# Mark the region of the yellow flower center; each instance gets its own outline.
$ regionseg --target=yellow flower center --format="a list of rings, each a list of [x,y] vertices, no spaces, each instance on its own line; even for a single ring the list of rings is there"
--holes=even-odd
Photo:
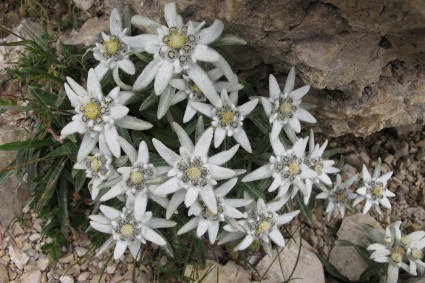
[[[414,248],[413,250],[412,248],[411,255],[412,257],[417,260],[421,260],[423,256],[423,253],[418,249]]]
[[[198,180],[201,176],[201,172],[199,168],[194,166],[193,166],[186,169],[186,173],[188,177],[191,181]]]
[[[323,174],[322,173],[322,169],[323,169],[321,165],[320,164],[317,164],[316,166],[315,164],[314,171],[319,175]]]
[[[397,246],[399,247],[395,247],[391,255],[391,258],[394,262],[399,263],[403,260],[403,257],[405,253],[405,250],[401,247]]]
[[[124,224],[123,226],[122,224],[120,231],[121,235],[128,237],[133,235],[134,231],[134,227],[130,224]]]
[[[391,236],[386,237],[384,238],[384,242],[388,244],[392,244],[393,242],[393,240]]]
[[[289,166],[289,175],[292,176],[297,175],[299,172],[300,168],[298,163],[296,162],[291,162]]]
[[[257,229],[257,233],[260,234],[265,233],[263,232],[268,232],[270,229],[271,228],[271,224],[267,221],[263,221],[258,225]]]
[[[142,182],[144,179],[144,174],[140,171],[133,171],[132,173],[131,171],[130,177],[130,181],[134,184],[138,184],[142,183]]]
[[[110,39],[104,42],[105,51],[107,55],[113,55],[118,52],[120,47],[120,44],[117,38],[111,37]]]
[[[177,31],[173,31],[169,37],[168,35],[167,41],[167,45],[171,48],[175,49],[179,49],[183,47],[184,46],[186,41],[185,36],[185,35],[180,33]]]
[[[89,119],[93,120],[99,117],[101,113],[98,104],[97,104],[93,102],[90,102],[84,106],[83,109],[84,115]]]
[[[220,111],[221,121],[224,123],[228,125],[230,125],[234,118],[234,113],[231,111],[222,111],[221,113]]]
[[[410,244],[410,240],[407,236],[403,236],[401,239],[401,244],[404,246],[406,246]]]
[[[205,209],[205,214],[211,217],[215,216],[217,215],[210,210],[211,209],[205,208]]]
[[[199,98],[202,98],[203,97],[203,93],[198,86],[194,85],[192,85],[191,88],[192,92],[196,94],[195,95]]]
[[[284,102],[280,105],[279,110],[282,114],[288,114],[292,113],[292,104],[288,102]]]
[[[380,186],[376,185],[373,190],[372,193],[376,196],[382,196],[384,192],[384,189]]]
[[[345,193],[342,191],[340,191],[336,193],[335,197],[338,202],[341,202],[345,200]]]
[[[91,171],[95,172],[99,172],[102,166],[102,164],[100,160],[98,158],[93,156],[94,157],[91,157],[90,167]]]

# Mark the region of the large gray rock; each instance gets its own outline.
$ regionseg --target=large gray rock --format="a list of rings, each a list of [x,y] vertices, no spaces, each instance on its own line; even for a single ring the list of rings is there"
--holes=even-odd
[[[216,262],[211,260],[207,260],[205,269],[201,270],[195,270],[193,265],[187,265],[185,271],[185,276],[189,277],[195,280],[195,282],[199,282],[196,280],[201,278],[208,272],[207,276],[201,281],[204,283],[212,283],[216,282],[225,283],[241,283],[250,282],[250,275],[248,271],[233,262],[229,262],[223,266]]]
[[[359,281],[360,276],[367,267],[367,265],[353,247],[339,247],[335,246],[331,251],[329,258],[329,262],[343,275],[352,281]],[[358,213],[344,218],[340,227],[337,233],[337,240],[345,240],[351,242],[352,244],[364,246],[364,240],[367,234],[363,226],[365,224],[369,224],[373,226],[377,229],[383,232],[383,229],[377,221],[373,218],[371,216]]]
[[[297,238],[295,243],[291,239],[279,254],[280,261],[277,257],[278,252],[274,249],[272,257],[266,256],[257,264],[256,269],[260,274],[266,278],[264,282],[276,283],[288,280],[296,263],[299,250],[299,238]],[[304,240],[302,240],[302,245],[297,265],[292,277],[293,280],[305,283],[325,283],[324,271],[321,262],[316,255],[314,249]]]
[[[178,7],[186,20],[205,20],[210,23],[217,17],[225,21],[225,31],[236,34],[244,38],[250,46],[243,51],[237,51],[242,60],[248,59],[254,64],[247,64],[252,68],[259,60],[274,67],[274,72],[286,73],[292,65],[296,66],[303,81],[315,88],[306,99],[317,104],[320,108],[313,112],[318,119],[317,130],[336,136],[348,133],[364,136],[388,127],[413,123],[422,118],[425,107],[425,8],[425,1],[409,0],[404,1],[392,0],[385,1],[365,0],[346,1],[342,0],[324,0],[320,1],[304,0],[264,1],[218,0],[201,1],[194,0],[177,0]],[[123,1],[109,0],[113,6],[121,6],[127,3],[138,13],[164,23],[162,9],[167,0],[127,0]]]
[[[11,222],[11,221],[22,214],[22,209],[26,202],[29,194],[27,186],[19,181],[13,174],[7,178],[4,183],[0,184],[0,190],[1,194],[0,201],[0,221],[2,226],[7,227]],[[25,139],[27,135],[25,130],[19,128],[15,128],[4,125],[0,127],[1,134],[0,137],[0,144],[3,144],[15,141],[19,141]],[[0,170],[8,166],[13,161],[16,156],[16,152],[8,151],[0,151]]]

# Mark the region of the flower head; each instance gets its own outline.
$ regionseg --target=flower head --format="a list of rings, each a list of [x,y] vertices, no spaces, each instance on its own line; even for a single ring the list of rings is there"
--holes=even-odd
[[[231,136],[246,150],[251,153],[252,151],[250,143],[245,131],[243,128],[243,121],[246,116],[253,111],[258,102],[258,99],[254,99],[240,106],[236,106],[238,98],[237,92],[232,92],[229,96],[225,88],[221,92],[222,107],[218,107],[218,108],[208,104],[196,102],[192,103],[191,107],[209,117],[213,120],[211,124],[214,129],[214,145],[216,148],[221,145],[226,135]]]
[[[161,95],[164,91],[172,78],[174,74],[181,74],[184,69],[187,74],[210,101],[214,104],[219,104],[220,101],[212,83],[203,69],[197,63],[197,61],[210,62],[218,62],[221,57],[217,52],[208,46],[211,43],[218,39],[222,33],[224,26],[220,20],[215,20],[213,24],[208,28],[204,28],[206,22],[196,23],[190,21],[186,24],[183,23],[183,19],[177,12],[175,3],[170,3],[165,5],[164,10],[164,16],[168,26],[163,26],[150,20],[146,22],[146,18],[142,16],[134,16],[131,21],[137,26],[145,27],[147,25],[155,28],[155,34],[144,34],[132,37],[128,37],[124,38],[124,42],[133,48],[140,51],[145,51],[154,55],[154,59],[149,63],[137,79],[133,87],[136,91],[145,88],[150,82],[154,80],[154,90],[157,95]]]
[[[99,136],[103,136],[109,149],[115,157],[119,157],[121,153],[116,126],[132,129],[144,130],[153,127],[150,123],[128,116],[129,109],[124,105],[133,94],[132,92],[120,91],[119,87],[112,89],[108,95],[104,97],[99,80],[94,70],[90,68],[87,83],[87,90],[82,87],[71,78],[67,77],[68,83],[65,83],[65,89],[68,97],[76,113],[72,118],[73,121],[68,124],[62,129],[61,134],[62,139],[69,135],[77,132],[84,135],[77,157],[77,161],[83,160],[93,149],[99,140]]]
[[[275,154],[270,157],[269,163],[261,167],[246,175],[242,180],[244,182],[248,182],[273,177],[273,181],[268,190],[271,192],[279,188],[278,196],[281,197],[283,204],[290,198],[293,198],[300,189],[304,195],[308,194],[306,188],[303,182],[303,180],[316,177],[317,173],[303,163],[304,152],[308,138],[304,139],[298,139],[291,148],[286,149],[279,139],[270,140]],[[291,185],[293,185],[291,192],[289,189]]]
[[[332,189],[328,191],[320,193],[315,197],[318,199],[328,199],[328,205],[326,209],[327,219],[329,220],[335,208],[339,211],[341,217],[344,217],[346,208],[350,208],[352,200],[357,197],[357,194],[353,193],[350,188],[357,178],[357,174],[353,176],[344,182],[343,183],[340,175],[337,175],[336,183]]]
[[[282,128],[288,133],[288,136],[292,136],[293,132],[299,133],[301,129],[300,121],[311,123],[316,123],[316,119],[300,105],[301,99],[308,91],[310,87],[308,85],[294,90],[295,76],[295,70],[293,66],[288,75],[283,91],[281,91],[277,82],[274,76],[270,74],[269,81],[269,98],[262,98],[262,104],[272,126],[271,138],[273,139],[277,138],[280,133]]]
[[[119,141],[124,151],[130,159],[131,165],[130,167],[121,167],[116,170],[122,175],[122,180],[116,184],[100,198],[101,201],[105,201],[123,194],[127,196],[128,200],[133,203],[133,209],[136,217],[139,217],[144,214],[147,204],[149,198],[164,207],[168,206],[168,201],[165,197],[158,196],[155,192],[156,185],[150,184],[150,181],[159,176],[165,173],[169,170],[168,166],[155,167],[149,163],[149,153],[147,145],[143,140],[140,144],[138,153],[124,138],[119,137]]]
[[[161,228],[172,227],[177,224],[175,222],[159,218],[153,218],[151,212],[147,212],[140,217],[139,218],[135,217],[132,210],[124,207],[122,211],[116,209],[105,205],[101,205],[100,209],[103,214],[90,216],[91,221],[90,224],[94,229],[104,233],[112,234],[111,239],[105,243],[105,246],[100,248],[100,252],[98,254],[114,243],[116,244],[114,252],[114,259],[120,258],[128,247],[131,253],[136,260],[141,244],[146,244],[146,240],[161,246],[166,245],[166,242],[164,238],[152,229]]]
[[[373,205],[379,214],[383,214],[382,213],[379,207],[379,204],[388,209],[391,209],[391,204],[387,197],[393,197],[396,195],[390,191],[387,187],[387,182],[391,176],[392,176],[393,172],[389,172],[381,176],[378,176],[379,172],[375,171],[373,178],[368,171],[367,167],[363,164],[362,173],[362,177],[364,185],[356,191],[359,195],[352,205],[354,206],[361,202],[361,201],[366,200],[363,210],[364,214],[368,212]]]
[[[179,139],[181,146],[179,155],[168,148],[161,142],[157,139],[153,139],[154,146],[160,155],[172,168],[168,173],[170,179],[157,187],[156,192],[163,195],[174,193],[167,208],[167,218],[171,217],[179,205],[184,201],[186,208],[192,206],[199,197],[213,213],[217,213],[217,202],[214,193],[213,186],[216,185],[218,180],[230,179],[236,176],[236,171],[219,166],[231,159],[236,152],[239,146],[235,146],[229,150],[222,152],[208,158],[208,152],[213,136],[213,131],[211,128],[206,130],[199,139],[197,143],[194,145],[184,130],[177,123],[173,123],[173,128]]]
[[[110,18],[110,31],[111,35],[108,35],[102,32],[103,44],[97,43],[93,50],[94,57],[99,63],[95,70],[98,77],[102,79],[108,70],[112,70],[113,77],[118,86],[119,86],[123,89],[131,89],[131,87],[122,82],[119,76],[119,69],[131,75],[135,75],[135,67],[131,60],[129,60],[129,47],[123,42],[123,38],[126,36],[127,30],[122,28],[122,22],[121,17],[117,9],[113,9]]]
[[[273,204],[266,204],[263,199],[258,199],[255,205],[251,205],[251,209],[248,209],[247,214],[247,218],[238,221],[237,227],[233,227],[232,225],[227,225],[223,228],[229,233],[220,240],[219,244],[234,240],[243,237],[243,239],[235,248],[235,250],[244,250],[256,240],[260,241],[265,247],[267,245],[266,252],[270,251],[270,240],[274,242],[281,247],[285,247],[285,241],[279,229],[280,226],[289,222],[299,213],[299,210],[280,215],[276,211],[281,208],[281,205],[277,206]]]
[[[185,233],[197,227],[197,236],[200,237],[208,231],[209,239],[212,245],[215,241],[219,230],[219,224],[227,219],[232,219],[243,218],[244,214],[238,210],[236,208],[248,205],[253,200],[247,199],[228,199],[224,196],[234,187],[237,182],[237,178],[233,178],[217,188],[214,191],[217,201],[217,213],[213,213],[204,203],[197,201],[189,208],[189,215],[195,215],[191,220],[181,227],[177,234],[180,235]]]

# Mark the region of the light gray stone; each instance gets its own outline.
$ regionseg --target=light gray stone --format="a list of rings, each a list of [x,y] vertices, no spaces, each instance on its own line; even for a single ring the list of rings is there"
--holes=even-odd
[[[61,276],[59,280],[60,280],[61,283],[74,283],[74,279],[72,277],[68,276]]]
[[[28,187],[22,182],[18,180],[16,176],[12,173],[0,186],[0,190],[2,193],[2,197],[0,197],[0,223],[3,227],[7,227],[14,219],[22,214],[22,209],[26,202],[29,194]],[[26,131],[23,129],[11,127],[7,125],[0,126],[0,145],[12,142],[24,140],[27,136]],[[16,158],[16,152],[12,151],[0,151],[0,170],[6,167]]]
[[[26,265],[28,262],[30,258],[28,255],[23,252],[18,248],[13,246],[14,245],[9,245],[9,254],[10,258],[15,264],[18,268],[22,270]]]
[[[105,32],[109,31],[109,19],[103,18],[94,17],[88,19],[82,26],[79,31],[73,31],[69,34],[62,35],[60,38],[65,44],[72,45],[81,45],[88,46],[93,44],[97,42],[101,42],[101,32]]]
[[[185,276],[189,277],[196,280],[202,277],[209,271],[208,275],[204,278],[203,283],[213,283],[217,282],[224,283],[241,283],[250,282],[250,276],[249,272],[242,267],[230,261],[225,265],[223,266],[216,262],[211,260],[207,260],[205,269],[195,271],[193,265],[187,265],[185,271]],[[194,274],[199,275],[194,278]]]
[[[43,257],[37,260],[37,268],[41,271],[43,271],[47,270],[48,266],[50,265],[51,261],[49,257]]]
[[[2,265],[0,263],[0,283],[8,283],[9,281],[9,277],[7,269]]]
[[[40,283],[42,278],[42,273],[38,270],[32,270],[23,274],[21,278],[21,282],[23,282]]]
[[[266,278],[264,282],[268,282],[273,283],[282,282],[288,279],[295,265],[299,251],[299,245],[301,242],[298,237],[295,244],[292,240],[288,241],[280,254],[274,249],[272,256],[270,257],[266,255],[259,263],[256,268],[262,277],[265,273]],[[304,240],[302,240],[301,249],[298,262],[292,277],[304,283],[325,283],[324,271],[321,262],[316,255],[314,249]],[[276,258],[279,256],[280,260]]]
[[[86,11],[90,9],[94,4],[94,0],[73,0],[73,1],[77,8],[81,9],[82,11]]]
[[[344,276],[353,281],[358,281],[362,273],[367,267],[367,265],[353,247],[340,247],[334,246],[331,251],[329,258],[329,262]],[[383,229],[377,221],[370,216],[359,213],[344,218],[340,227],[337,233],[337,240],[345,240],[357,245],[364,246],[364,240],[367,234],[363,226],[365,224],[369,224],[373,226],[377,229],[383,231]]]

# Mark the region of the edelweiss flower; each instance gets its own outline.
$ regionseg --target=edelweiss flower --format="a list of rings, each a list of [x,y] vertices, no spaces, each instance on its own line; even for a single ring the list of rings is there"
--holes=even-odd
[[[280,226],[289,222],[299,213],[299,210],[280,215],[275,212],[281,208],[281,206],[276,207],[275,205],[271,206],[265,203],[263,199],[258,199],[257,203],[248,213],[247,219],[241,220],[238,221],[239,227],[238,228],[227,225],[223,228],[230,233],[225,236],[219,241],[219,245],[245,236],[243,240],[235,247],[235,250],[243,250],[252,244],[255,240],[259,240],[264,245],[268,247],[270,246],[270,240],[271,240],[281,247],[285,247],[285,241],[279,229]],[[272,249],[266,248],[266,253]]]
[[[236,176],[236,171],[219,166],[232,158],[238,149],[239,145],[210,157],[208,157],[208,152],[213,136],[213,131],[211,128],[206,130],[199,139],[195,146],[187,134],[177,123],[173,123],[173,128],[179,139],[181,146],[179,155],[168,148],[161,142],[157,139],[153,139],[153,144],[159,154],[172,168],[167,175],[171,178],[164,183],[158,186],[156,190],[157,194],[164,195],[174,193],[167,208],[166,217],[170,218],[180,204],[184,201],[187,208],[192,206],[199,196],[212,213],[218,213],[216,198],[214,194],[213,185],[216,185],[217,180],[229,179]]]
[[[417,277],[417,269],[419,268],[423,271],[425,267],[425,263],[422,260],[424,255],[423,251],[425,247],[425,231],[415,231],[402,238],[401,242],[403,246],[406,250],[406,256],[409,262],[409,273]]]
[[[396,195],[386,188],[387,182],[391,176],[392,176],[393,172],[389,172],[379,177],[377,175],[372,178],[368,171],[367,167],[363,164],[362,173],[362,177],[364,186],[360,188],[356,191],[359,195],[353,203],[353,207],[354,206],[366,199],[366,201],[363,210],[364,214],[368,212],[373,205],[377,211],[381,216],[382,213],[379,207],[380,204],[387,209],[391,209],[391,205],[387,197],[393,197]]]
[[[390,225],[386,229],[385,237],[381,243],[375,243],[368,246],[367,249],[368,251],[372,251],[370,258],[377,262],[384,263],[388,263],[387,277],[386,282],[389,283],[396,283],[398,278],[399,268],[401,268],[408,272],[409,272],[409,266],[405,263],[403,261],[406,255],[406,250],[402,243],[401,233],[399,227],[402,222],[397,222]]]
[[[139,130],[143,130],[151,128],[152,124],[126,115],[129,111],[128,107],[123,106],[133,94],[132,92],[120,91],[119,87],[112,89],[106,98],[102,92],[100,83],[94,70],[90,69],[88,75],[87,86],[87,90],[82,87],[71,78],[67,77],[68,83],[65,83],[65,89],[72,106],[75,108],[76,114],[72,118],[73,121],[66,125],[61,132],[61,140],[69,135],[77,132],[84,135],[77,157],[77,161],[83,160],[93,149],[99,140],[99,136],[103,136],[110,150],[115,157],[119,157],[121,153],[118,141],[118,135],[116,126],[129,129]]]
[[[188,76],[182,75],[183,79],[171,79],[169,84],[179,91],[174,95],[172,100],[171,105],[173,105],[187,98],[188,98],[188,102],[183,119],[184,124],[189,121],[193,118],[196,113],[196,110],[192,108],[193,102],[203,102],[208,101],[204,94],[201,90]],[[208,77],[214,85],[216,91],[220,92],[225,89],[231,92],[240,90],[244,87],[237,82],[237,77],[235,74],[235,82],[217,81],[221,77],[223,76],[223,73],[218,67],[207,72]]]
[[[86,170],[86,177],[92,179],[89,184],[89,189],[93,200],[96,200],[99,192],[99,187],[104,181],[112,179],[118,176],[117,172],[114,168],[112,164],[112,155],[105,141],[103,136],[100,136],[99,141],[99,146],[100,152],[96,147],[93,151],[94,155],[85,157],[82,161],[74,164],[74,169]]]
[[[147,26],[156,28],[156,34],[144,34],[132,37],[127,37],[123,39],[125,43],[139,51],[145,51],[154,55],[154,59],[147,65],[134,84],[133,89],[137,91],[146,87],[149,83],[155,79],[154,84],[155,93],[159,95],[163,93],[172,78],[173,74],[179,74],[184,69],[191,79],[211,102],[218,107],[220,106],[220,100],[216,92],[212,83],[205,72],[197,63],[197,61],[212,62],[216,62],[220,60],[221,56],[214,50],[206,46],[219,38],[222,33],[224,26],[220,20],[215,20],[213,24],[208,28],[204,28],[205,22],[197,23],[189,22],[185,25],[181,17],[177,12],[175,3],[170,3],[165,5],[164,10],[164,16],[167,23],[168,27],[159,24],[140,16],[134,16],[132,19],[133,24],[143,27]]]
[[[95,69],[97,75],[100,80],[104,77],[108,70],[112,70],[113,77],[118,86],[124,89],[131,89],[131,86],[124,84],[119,76],[119,69],[130,75],[135,75],[135,67],[131,60],[128,59],[129,55],[129,48],[123,41],[123,39],[126,35],[127,29],[123,30],[121,17],[117,9],[113,9],[110,18],[110,31],[111,35],[107,35],[102,32],[103,44],[96,43],[96,47],[93,48],[93,57],[100,62]]]
[[[227,199],[223,197],[234,187],[237,182],[237,178],[233,178],[214,190],[214,193],[217,199],[217,213],[214,213],[198,201],[193,204],[189,210],[189,215],[194,215],[196,216],[180,228],[176,235],[183,234],[197,227],[197,236],[201,237],[208,231],[209,240],[212,245],[215,241],[219,230],[219,223],[225,221],[225,218],[241,218],[245,215],[235,208],[248,205],[253,200],[245,199]]]
[[[136,217],[141,217],[146,210],[148,199],[151,199],[166,208],[168,204],[168,200],[155,194],[154,190],[156,186],[149,184],[149,181],[156,177],[165,173],[170,169],[168,166],[155,167],[149,163],[149,153],[147,145],[143,140],[140,144],[138,153],[124,138],[119,137],[119,141],[122,148],[129,158],[131,163],[131,167],[121,167],[116,170],[122,175],[122,180],[115,185],[99,199],[101,201],[105,201],[123,194],[126,194],[129,199],[135,204],[133,209]]]
[[[152,217],[152,212],[147,212],[139,218],[134,217],[132,209],[123,208],[122,212],[109,206],[101,205],[100,209],[103,215],[92,215],[89,217],[91,220],[90,225],[95,229],[104,233],[112,234],[111,239],[106,242],[104,246],[100,248],[99,254],[108,248],[115,242],[114,259],[120,258],[128,247],[133,257],[137,260],[141,244],[149,241],[161,246],[166,245],[166,241],[163,237],[153,230],[157,228],[166,228],[176,226],[175,222],[160,218]]]
[[[294,90],[295,76],[295,70],[293,66],[288,75],[283,91],[281,91],[277,82],[274,76],[270,74],[269,81],[269,90],[270,98],[262,98],[262,102],[265,112],[269,116],[269,120],[272,125],[271,139],[277,138],[280,133],[282,128],[284,129],[288,136],[292,136],[294,131],[298,134],[301,130],[300,121],[311,123],[316,123],[316,119],[307,111],[300,106],[301,99],[308,91],[310,87],[307,85]]]
[[[278,138],[271,141],[274,153],[270,158],[270,163],[266,164],[250,173],[243,178],[241,182],[249,182],[272,177],[275,178],[267,191],[271,192],[279,188],[278,196],[281,197],[282,202],[285,203],[290,197],[294,197],[298,191],[298,188],[305,196],[307,193],[306,187],[302,181],[309,178],[313,178],[317,176],[316,172],[306,166],[303,162],[303,158],[306,145],[308,138],[302,139],[298,139],[290,149],[286,150],[285,148]],[[292,184],[294,185],[292,191],[288,191]]]
[[[339,212],[341,217],[344,217],[345,213],[345,208],[350,208],[350,204],[351,200],[356,198],[357,194],[353,193],[350,188],[353,183],[357,180],[357,175],[353,176],[343,183],[342,182],[342,178],[338,173],[335,186],[330,190],[326,192],[322,192],[315,197],[318,199],[328,199],[328,205],[326,209],[327,218],[328,222],[335,208],[337,208]]]
[[[208,104],[196,102],[193,102],[191,106],[196,110],[209,117],[213,120],[211,124],[214,129],[214,145],[216,148],[221,145],[226,135],[231,136],[247,151],[251,153],[252,151],[250,143],[245,131],[243,128],[243,121],[246,116],[253,111],[258,102],[258,99],[254,99],[240,106],[236,106],[238,98],[237,92],[231,92],[230,98],[225,88],[221,92],[222,107],[218,108]]]

